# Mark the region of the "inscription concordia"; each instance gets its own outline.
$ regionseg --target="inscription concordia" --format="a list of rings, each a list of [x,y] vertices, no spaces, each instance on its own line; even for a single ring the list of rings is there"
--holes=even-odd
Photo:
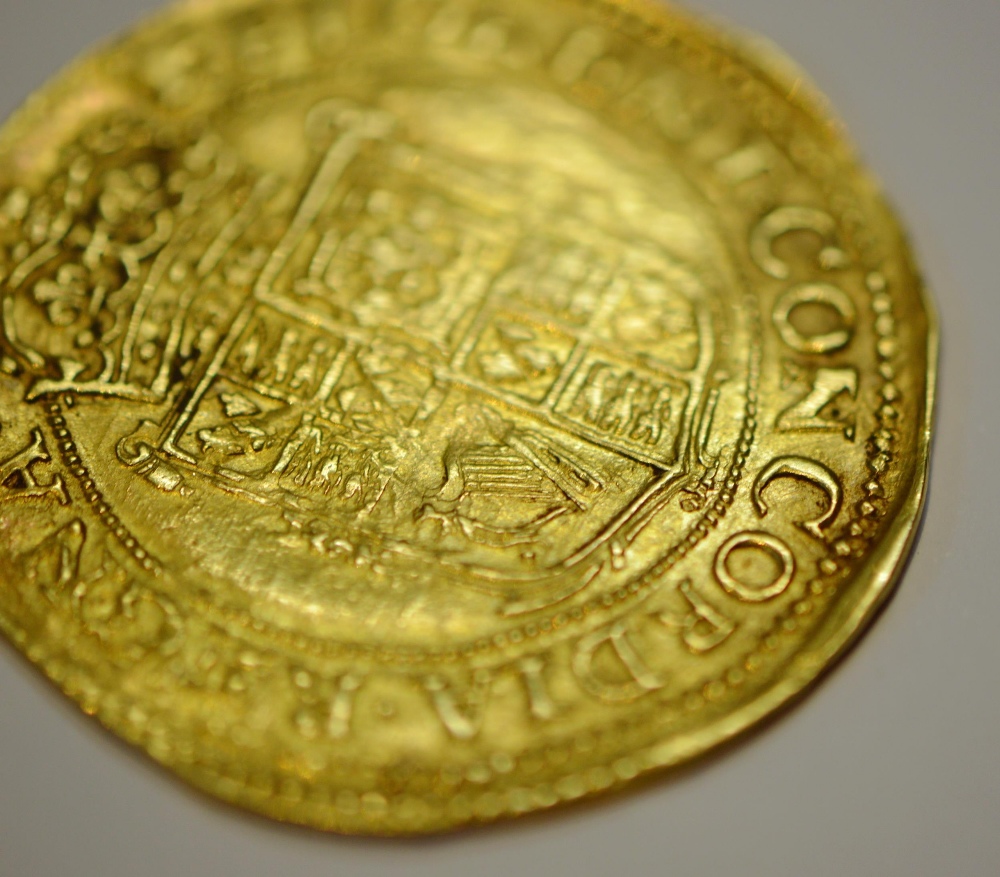
[[[731,735],[772,691],[804,687],[814,672],[795,657],[874,592],[852,578],[879,534],[904,423],[919,422],[894,369],[895,329],[886,261],[896,233],[857,228],[868,208],[850,192],[853,173],[826,124],[800,127],[807,101],[788,109],[787,94],[681,15],[602,0],[557,5],[423,0],[264,3],[251,30],[223,9],[146,46],[117,49],[116,80],[166,111],[90,107],[46,167],[0,195],[0,403],[23,407],[0,441],[0,570],[0,623],[16,632],[58,640],[66,656],[41,660],[89,709],[220,795],[328,828],[410,831],[531,809],[600,789],[661,763],[680,733],[690,753]],[[61,97],[37,104],[59,129]],[[365,73],[343,79],[343,48]],[[45,434],[30,416],[44,408],[52,414]],[[834,185],[823,169],[842,164],[844,179]],[[853,629],[816,646],[837,649]],[[119,680],[110,698],[95,679]],[[120,715],[120,691],[136,697]]]

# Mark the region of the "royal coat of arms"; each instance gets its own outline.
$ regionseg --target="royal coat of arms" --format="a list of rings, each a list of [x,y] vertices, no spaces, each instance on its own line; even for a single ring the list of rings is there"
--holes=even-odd
[[[409,139],[390,112],[330,99],[312,108],[305,128],[314,155],[307,175],[296,183],[246,171],[209,136],[168,152],[124,118],[116,130],[96,132],[49,194],[49,218],[35,250],[17,254],[5,301],[9,347],[37,376],[31,395],[64,392],[120,397],[156,407],[159,412],[117,443],[121,462],[166,492],[189,490],[196,484],[276,508],[308,535],[312,549],[349,557],[360,551],[439,561],[462,584],[502,597],[507,613],[528,611],[578,592],[604,568],[619,566],[629,543],[663,507],[678,497],[695,511],[712,485],[717,462],[706,453],[717,394],[719,309],[691,271],[651,240],[621,240],[614,224],[588,219],[588,202],[607,197],[551,172],[536,180],[516,166],[470,164],[443,145]],[[18,311],[46,308],[51,326],[43,344],[18,335]],[[544,223],[516,208],[536,197]],[[113,170],[102,168],[102,151],[116,156]],[[122,169],[121,150],[132,150],[133,162]],[[88,210],[97,221],[78,222]]]

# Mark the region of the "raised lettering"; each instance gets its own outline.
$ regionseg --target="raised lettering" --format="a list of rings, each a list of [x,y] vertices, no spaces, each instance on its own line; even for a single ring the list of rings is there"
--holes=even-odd
[[[711,605],[695,588],[689,578],[680,583],[678,589],[690,606],[692,611],[686,615],[681,627],[682,638],[689,651],[697,655],[706,653],[714,649],[727,639],[734,631],[736,627],[734,623]]]
[[[608,628],[596,631],[580,640],[573,658],[573,671],[587,692],[605,701],[618,702],[632,700],[648,692],[660,689],[665,684],[655,673],[648,669],[629,639],[626,625],[621,621]],[[610,645],[620,664],[631,678],[624,682],[613,682],[599,677],[594,668],[595,655],[602,645]]]
[[[792,349],[805,354],[828,354],[842,349],[849,344],[853,336],[857,315],[856,309],[850,298],[839,287],[823,283],[808,283],[796,286],[786,292],[778,301],[773,312],[773,321],[783,341]],[[842,324],[840,328],[814,334],[807,334],[796,327],[791,318],[796,309],[808,305],[819,306],[836,311]]]
[[[717,161],[715,165],[716,172],[728,183],[735,186],[769,173],[780,160],[780,156],[771,144],[765,141],[760,141],[745,145]]]
[[[461,703],[445,679],[437,675],[428,676],[423,681],[424,686],[430,696],[438,715],[448,732],[455,738],[461,740],[472,740],[480,731],[484,717],[485,705],[492,681],[490,674],[486,671],[477,671],[471,690]]]
[[[716,556],[714,568],[715,575],[722,587],[730,594],[746,602],[757,603],[768,601],[784,593],[793,579],[796,567],[794,557],[791,551],[783,541],[767,533],[754,531],[737,534],[728,540],[719,550]],[[756,549],[767,554],[780,565],[780,572],[769,581],[748,581],[740,579],[730,570],[730,557],[735,551],[743,549]]]
[[[776,421],[776,428],[781,431],[818,430],[837,432],[843,430],[848,440],[854,440],[855,426],[853,418],[840,412],[831,412],[826,417],[823,411],[845,392],[853,399],[857,398],[858,388],[858,374],[855,368],[824,369],[815,370],[810,388],[805,396],[781,413]]]
[[[555,714],[556,708],[547,688],[543,673],[546,663],[540,658],[532,656],[523,659],[519,662],[518,666],[527,691],[530,710],[533,717],[543,721],[551,719]]]
[[[760,270],[777,279],[788,279],[792,276],[791,266],[774,254],[774,245],[778,238],[795,231],[813,232],[821,238],[822,246],[819,255],[819,264],[825,271],[845,267],[848,257],[835,241],[836,221],[828,214],[818,209],[800,206],[785,206],[777,209],[765,217],[752,232],[750,242],[750,252]]]
[[[327,728],[329,736],[335,739],[345,738],[349,733],[357,693],[364,683],[364,676],[352,673],[348,673],[340,678],[337,691],[333,696]]]
[[[825,492],[828,498],[828,505],[823,514],[813,520],[797,523],[801,528],[818,540],[825,541],[823,529],[833,523],[840,511],[843,499],[843,492],[839,479],[828,467],[813,460],[801,457],[789,456],[776,459],[761,471],[754,484],[752,491],[752,498],[759,516],[763,519],[768,514],[769,508],[763,496],[764,490],[777,478],[790,477],[810,482]]]

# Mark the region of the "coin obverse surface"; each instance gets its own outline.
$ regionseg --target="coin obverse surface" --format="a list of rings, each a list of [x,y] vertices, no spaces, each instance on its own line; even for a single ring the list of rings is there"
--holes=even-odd
[[[659,5],[613,0],[208,0],[179,6],[65,71],[8,121],[0,134],[0,628],[89,714],[191,783],[222,799],[283,820],[349,833],[421,833],[548,808],[693,758],[754,724],[802,691],[850,644],[890,591],[917,527],[926,477],[936,341],[932,316],[898,226],[818,96],[775,52]]]

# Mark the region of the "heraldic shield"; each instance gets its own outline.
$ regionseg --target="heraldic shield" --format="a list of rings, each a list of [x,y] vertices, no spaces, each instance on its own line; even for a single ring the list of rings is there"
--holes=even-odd
[[[142,123],[122,117],[115,128],[84,137],[52,199],[77,212],[100,211],[101,253],[81,235],[74,255],[47,264],[43,245],[8,278],[5,302],[8,347],[36,377],[29,395],[64,393],[131,401],[139,414],[115,442],[118,460],[146,483],[182,499],[207,491],[259,506],[283,523],[267,537],[349,567],[365,563],[391,577],[394,561],[424,558],[435,579],[491,597],[501,614],[521,614],[559,602],[627,566],[630,544],[665,514],[695,514],[704,506],[731,446],[713,435],[713,419],[726,383],[739,381],[740,327],[724,299],[734,282],[728,268],[709,272],[664,245],[664,236],[693,237],[685,228],[671,229],[668,203],[662,228],[636,230],[623,242],[631,199],[652,197],[637,184],[601,183],[599,168],[583,179],[571,164],[482,160],[477,142],[453,143],[444,108],[439,130],[415,127],[387,101],[377,109],[342,99],[324,99],[303,111],[303,176],[297,183],[253,168],[222,146],[223,138],[178,134],[178,143],[154,142]],[[18,335],[22,309],[46,309],[51,329],[43,340]],[[108,196],[102,155],[113,150],[116,156],[115,200]],[[660,538],[678,538],[678,525],[659,522]],[[130,171],[121,171],[122,148],[135,154]]]

